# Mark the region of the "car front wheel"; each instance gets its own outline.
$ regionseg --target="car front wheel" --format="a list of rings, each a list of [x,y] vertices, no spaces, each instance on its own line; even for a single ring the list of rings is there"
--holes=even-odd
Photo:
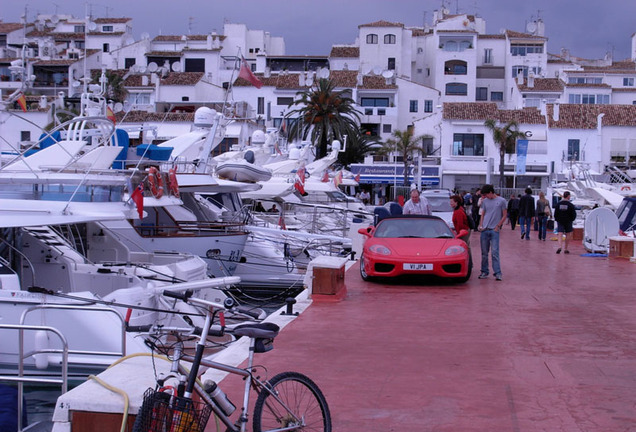
[[[370,281],[373,279],[366,273],[365,268],[365,264],[364,257],[363,253],[360,258],[360,263],[359,261],[360,267],[360,272],[361,278],[365,281]]]

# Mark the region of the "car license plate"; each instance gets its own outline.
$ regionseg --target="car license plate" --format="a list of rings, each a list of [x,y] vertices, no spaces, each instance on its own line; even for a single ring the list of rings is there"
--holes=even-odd
[[[417,263],[405,263],[403,264],[403,268],[404,270],[415,271],[432,271],[433,269],[433,264]]]

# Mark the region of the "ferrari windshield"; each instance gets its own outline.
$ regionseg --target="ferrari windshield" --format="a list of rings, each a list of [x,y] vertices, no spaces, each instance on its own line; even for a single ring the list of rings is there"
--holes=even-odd
[[[448,226],[443,220],[434,218],[393,218],[382,220],[377,226],[374,237],[379,238],[454,238],[453,234]]]

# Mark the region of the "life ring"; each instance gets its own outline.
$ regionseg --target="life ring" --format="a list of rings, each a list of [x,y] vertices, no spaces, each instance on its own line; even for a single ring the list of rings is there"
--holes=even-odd
[[[176,170],[174,167],[169,169],[168,176],[168,183],[169,189],[173,196],[177,197],[175,198],[180,198],[180,196],[178,184],[176,174]]]
[[[631,191],[631,187],[627,185],[625,185],[621,187],[621,191]]]
[[[149,184],[152,195],[156,198],[160,198],[163,196],[164,192],[163,179],[157,168],[153,167],[149,168],[148,178]]]

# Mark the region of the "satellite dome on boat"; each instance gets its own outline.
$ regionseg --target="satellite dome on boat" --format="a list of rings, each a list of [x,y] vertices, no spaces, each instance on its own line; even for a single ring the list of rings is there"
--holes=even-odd
[[[251,138],[252,144],[261,144],[265,143],[266,139],[266,136],[264,132],[260,130],[255,130],[257,131],[254,131]]]
[[[331,145],[332,147],[332,151],[340,151],[342,147],[341,142],[338,140],[333,140]]]
[[[213,109],[206,107],[200,107],[195,111],[194,120],[194,126],[198,127],[207,128],[211,128],[217,115],[217,112]]]
[[[301,155],[301,152],[299,148],[295,146],[294,146],[290,148],[288,156],[288,159],[295,160],[296,160],[300,159]]]

